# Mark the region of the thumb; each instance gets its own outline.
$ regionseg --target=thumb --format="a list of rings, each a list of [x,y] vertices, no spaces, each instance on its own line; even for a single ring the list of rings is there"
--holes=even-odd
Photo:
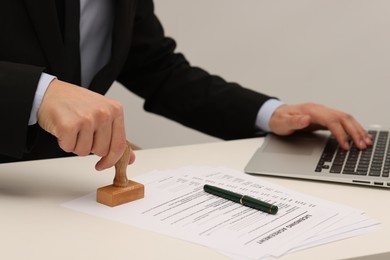
[[[300,130],[305,128],[309,126],[311,122],[311,117],[308,115],[295,115],[291,117],[291,128],[293,128],[293,130]]]
[[[270,122],[270,126],[273,133],[284,136],[285,135],[289,135],[295,132],[295,131],[303,129],[309,126],[311,122],[311,117],[308,115],[304,115],[300,114],[298,115],[290,115],[282,117],[278,117],[273,120]]]
[[[289,135],[295,132],[296,131],[301,130],[309,126],[310,124],[311,119],[309,115],[290,115],[285,121],[283,125],[284,125],[284,127],[279,129],[279,131],[275,131],[276,134],[283,135]]]

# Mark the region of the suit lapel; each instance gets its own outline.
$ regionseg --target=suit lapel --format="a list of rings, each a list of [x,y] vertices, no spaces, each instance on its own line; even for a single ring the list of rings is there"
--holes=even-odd
[[[91,89],[100,93],[103,94],[107,91],[120,72],[127,58],[130,49],[132,36],[132,32],[135,16],[137,0],[117,0],[115,3],[115,15],[113,28],[112,43],[111,57],[107,65],[102,68],[92,81],[90,88]]]
[[[28,12],[32,21],[32,24],[44,52],[49,65],[48,66],[49,72],[57,76],[57,77],[66,79],[67,71],[65,64],[65,53],[64,46],[59,23],[56,10],[55,1],[49,0],[24,0]]]
[[[118,61],[117,59],[123,60],[123,54],[126,54],[126,57],[130,46],[132,35],[132,30],[134,23],[136,7],[136,0],[117,0],[116,3],[115,18],[114,22],[112,47],[112,55],[113,61]]]
[[[49,72],[61,79],[67,81],[71,78],[72,70],[71,66],[67,66],[66,52],[56,11],[55,1],[51,0],[24,0],[27,9],[32,21],[33,26],[49,64],[48,68]],[[90,86],[90,89],[103,94],[107,91],[120,72],[122,67],[125,62],[128,55],[131,43],[137,0],[115,0],[115,16],[112,43],[111,57],[107,65],[102,68],[94,78]]]

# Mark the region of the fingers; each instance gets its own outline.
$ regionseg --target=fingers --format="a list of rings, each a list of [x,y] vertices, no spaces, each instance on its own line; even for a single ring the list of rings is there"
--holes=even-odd
[[[54,80],[47,90],[41,104],[38,114],[38,122],[42,128],[57,137],[59,146],[65,151],[74,153],[77,155],[83,156],[94,153],[102,158],[96,165],[96,170],[101,170],[112,167],[121,158],[126,146],[126,137],[124,123],[124,114],[122,105],[120,103],[83,88],[57,80]],[[129,163],[134,161],[135,157],[132,151],[129,159]]]
[[[349,145],[349,138],[347,133],[344,129],[341,124],[335,123],[334,124],[330,124],[328,128],[329,128],[329,130],[335,137],[342,149],[347,150],[350,148]]]
[[[110,142],[107,142],[107,140],[110,140],[112,135],[112,129],[111,125],[107,123],[107,125],[102,126],[94,133],[93,140],[93,145],[91,151],[95,154],[101,157],[106,156],[110,148]]]
[[[372,140],[370,136],[367,132],[358,122],[354,117],[346,113],[332,109],[322,105],[311,103],[305,103],[307,104],[291,105],[284,105],[280,107],[275,111],[270,120],[270,127],[275,134],[283,135],[287,135],[297,131],[309,131],[321,129],[329,129],[335,137],[340,145],[344,149],[349,149],[349,138],[353,139],[352,140],[359,149],[365,149],[372,144]]]
[[[130,164],[134,163],[135,159],[136,159],[135,154],[131,148],[130,152],[130,156],[128,164],[130,165]]]
[[[340,115],[340,120],[329,124],[329,129],[338,141],[341,147],[346,150],[350,149],[349,143],[349,139],[352,139],[353,143],[355,144],[357,148],[363,150],[372,145],[372,138],[362,126],[351,116],[346,114]]]
[[[371,138],[367,132],[354,117],[346,113],[339,111],[323,106],[312,104],[312,105],[316,106],[316,111],[317,115],[314,116],[314,120],[316,123],[324,126],[331,131],[331,132],[335,137],[342,148],[346,150],[350,149],[349,140],[350,138],[358,149],[365,149],[372,144]]]
[[[108,153],[104,156],[101,159],[96,165],[95,168],[98,170],[102,170],[111,167],[120,159],[124,152],[126,148],[127,144],[125,134],[124,122],[123,118],[120,117],[115,120],[114,121],[112,125],[112,131],[111,142],[110,144]]]
[[[87,125],[83,127],[79,130],[79,131],[76,138],[76,142],[74,148],[72,152],[80,156],[85,156],[90,154],[92,150],[94,130],[92,125],[89,123],[84,125]]]

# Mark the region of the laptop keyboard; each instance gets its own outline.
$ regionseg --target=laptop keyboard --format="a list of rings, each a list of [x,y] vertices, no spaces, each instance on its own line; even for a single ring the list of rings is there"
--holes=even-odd
[[[350,150],[347,151],[340,148],[334,136],[330,136],[320,159],[315,170],[317,172],[327,172],[337,174],[365,175],[370,176],[385,177],[389,177],[390,165],[389,133],[390,131],[370,130],[369,133],[372,136],[374,145],[362,151],[360,150],[351,142],[350,146]]]

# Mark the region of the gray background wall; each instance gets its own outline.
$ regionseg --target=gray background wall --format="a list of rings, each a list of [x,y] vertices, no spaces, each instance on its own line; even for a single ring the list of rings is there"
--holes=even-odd
[[[164,27],[167,35],[173,37],[177,42],[179,51],[185,55],[193,65],[199,66],[228,80],[237,82],[249,88],[281,98],[286,103],[318,102],[353,114],[365,126],[377,123],[390,126],[387,106],[389,98],[390,40],[390,0],[296,0],[292,1],[270,0],[155,0],[156,12]],[[113,98],[122,101],[125,107],[127,135],[128,139],[144,148],[149,148],[218,141],[218,139],[205,135],[158,116],[144,112],[142,108],[142,100],[115,83],[107,95]]]

